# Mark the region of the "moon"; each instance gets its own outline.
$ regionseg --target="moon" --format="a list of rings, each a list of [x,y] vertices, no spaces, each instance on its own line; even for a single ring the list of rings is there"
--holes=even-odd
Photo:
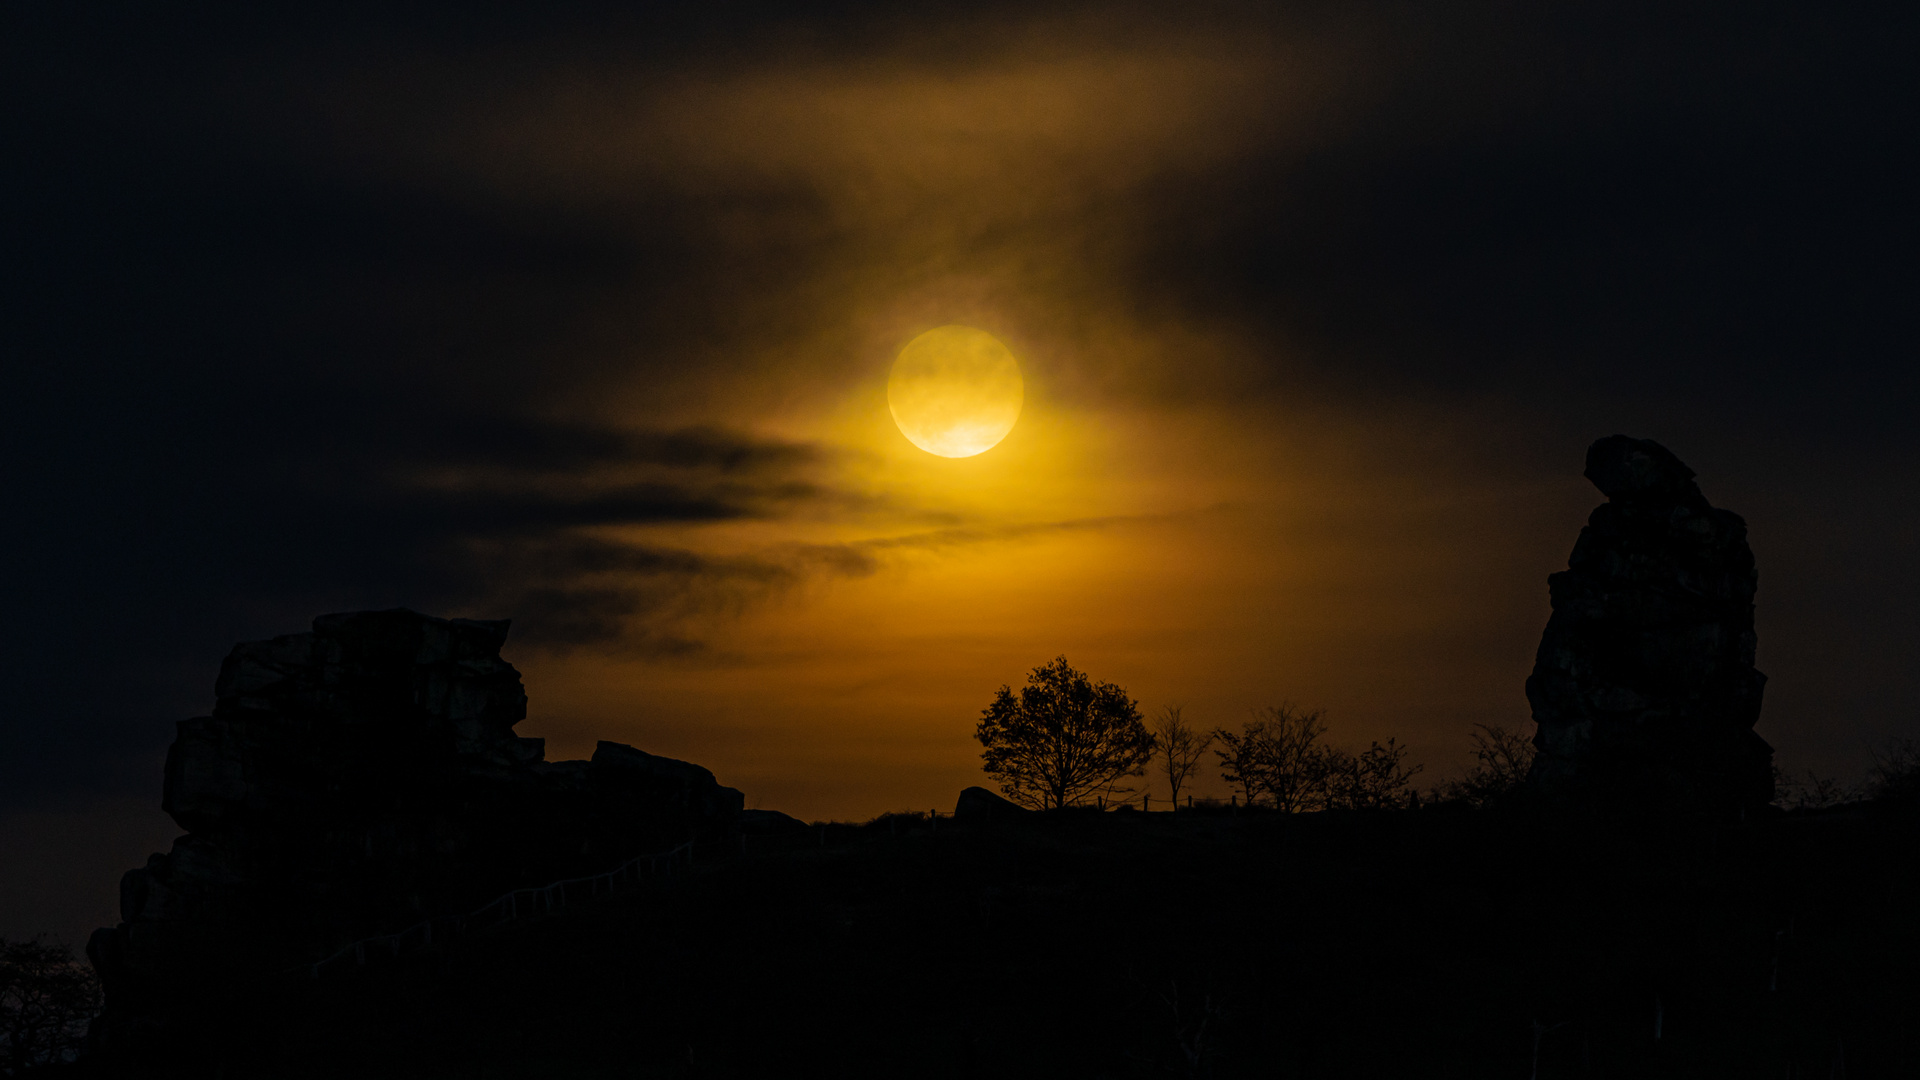
[[[1003,343],[980,329],[949,324],[918,335],[903,348],[892,367],[887,392],[890,410],[901,432],[918,448],[942,457],[961,458],[979,455],[1001,442],[1014,427],[1024,403],[1024,383],[1017,360]]]

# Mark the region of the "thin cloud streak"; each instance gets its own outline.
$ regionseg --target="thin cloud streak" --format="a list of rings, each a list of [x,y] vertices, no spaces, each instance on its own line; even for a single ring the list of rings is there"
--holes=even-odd
[[[663,548],[575,533],[522,539],[498,538],[472,541],[462,546],[476,582],[497,583],[481,602],[489,610],[516,618],[515,644],[559,654],[581,649],[626,657],[682,658],[707,652],[711,639],[726,634],[726,623],[795,592],[834,581],[869,578],[899,564],[901,554],[955,555],[1046,536],[1097,531],[1165,519],[1163,515],[1133,515],[992,526],[962,526],[840,543],[778,543],[742,554],[722,555],[681,548]]]

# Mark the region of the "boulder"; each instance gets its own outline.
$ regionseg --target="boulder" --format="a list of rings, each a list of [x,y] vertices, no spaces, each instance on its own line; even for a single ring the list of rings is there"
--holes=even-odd
[[[813,827],[798,819],[779,811],[760,809],[748,809],[741,812],[738,830],[744,835],[758,837],[774,837],[790,839],[804,838],[813,835]]]
[[[983,787],[971,786],[961,792],[956,803],[954,814],[955,820],[968,821],[1003,820],[1032,814],[1033,812]]]
[[[180,722],[166,761],[163,807],[187,833],[121,880],[121,924],[97,933],[88,946],[108,991],[105,1038],[214,1001],[222,992],[322,958],[355,941],[433,919],[462,916],[504,892],[605,871],[626,859],[700,838],[723,842],[733,832],[744,797],[698,766],[602,741],[590,762],[545,762],[543,742],[513,734],[528,705],[519,674],[500,654],[509,622],[437,618],[402,609],[321,616],[310,632],[237,645],[221,667],[212,715]]]
[[[1766,677],[1755,668],[1754,600],[1758,576],[1741,517],[1708,504],[1688,467],[1659,443],[1617,435],[1599,440],[1588,451],[1585,474],[1609,499],[1592,512],[1565,569],[1548,577],[1552,610],[1526,690],[1538,728],[1527,790],[1533,796],[1609,815],[1639,814],[1733,822],[1768,805],[1772,796],[1771,747],[1754,732]]]

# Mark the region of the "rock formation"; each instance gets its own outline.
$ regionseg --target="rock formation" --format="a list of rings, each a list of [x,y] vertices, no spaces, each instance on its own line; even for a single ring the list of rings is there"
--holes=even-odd
[[[971,786],[962,790],[957,798],[954,814],[955,820],[970,821],[985,821],[1008,820],[1031,816],[1034,812],[982,787]]]
[[[122,879],[120,926],[96,932],[88,948],[108,990],[107,1037],[292,966],[312,962],[351,942],[432,918],[463,913],[505,891],[602,871],[631,856],[730,832],[744,800],[701,767],[602,741],[590,761],[544,763],[542,741],[513,735],[528,703],[517,671],[500,657],[509,622],[435,618],[404,610],[322,615],[309,632],[236,646],[221,668],[213,715],[181,722],[167,757],[163,807],[188,834]]]
[[[1765,676],[1754,667],[1756,569],[1741,517],[1708,504],[1684,463],[1658,443],[1617,435],[1598,440],[1588,451],[1585,474],[1610,500],[1593,511],[1564,570],[1549,577],[1552,610],[1526,690],[1538,728],[1528,788],[1533,794],[1608,815],[1645,814],[1724,822],[1767,806],[1772,796],[1771,747],[1752,730],[1760,712]]]

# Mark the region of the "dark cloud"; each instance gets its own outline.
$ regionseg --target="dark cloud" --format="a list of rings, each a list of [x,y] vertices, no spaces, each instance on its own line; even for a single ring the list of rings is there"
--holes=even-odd
[[[1559,4],[1457,6],[1410,15],[1403,30],[1373,32],[1373,47],[1394,57],[1305,148],[1286,140],[1251,146],[1233,167],[1165,176],[1148,195],[1141,256],[1130,265],[1136,299],[1289,343],[1273,378],[1360,394],[1521,395],[1633,406],[1657,395],[1690,407],[1835,422],[1838,407],[1888,432],[1917,388],[1912,373],[1886,362],[1914,333],[1914,265],[1905,254],[1920,224],[1909,189],[1920,155],[1904,137],[1920,104],[1899,48],[1914,20],[1870,5],[1687,6],[1684,10]]]
[[[722,556],[579,535],[546,535],[477,539],[462,546],[473,568],[475,587],[493,610],[515,612],[518,645],[560,651],[585,648],[631,656],[674,657],[713,656],[710,637],[717,621],[736,616],[758,604],[814,582],[868,577],[880,571],[888,558],[907,552],[941,553],[1056,534],[1106,529],[1140,519],[1106,518],[987,527],[950,527],[847,543],[779,543],[749,553]]]
[[[256,439],[188,430],[159,445],[119,441],[120,461],[68,463],[65,481],[52,476],[11,542],[15,618],[3,629],[13,691],[25,706],[8,724],[11,746],[0,791],[31,802],[47,784],[121,786],[150,766],[172,720],[204,708],[207,678],[232,640],[287,631],[322,610],[404,604],[427,610],[513,613],[527,642],[565,642],[614,632],[611,620],[665,607],[714,569],[700,558],[575,538],[582,530],[780,517],[839,496],[808,474],[821,455],[815,448],[743,437],[712,429],[654,432],[591,430],[574,423],[545,427],[524,418],[504,424],[459,415],[383,425],[364,412],[332,414],[349,432],[328,432],[308,414]],[[651,581],[646,589],[587,584],[583,579],[615,573]],[[152,677],[178,664],[160,686]]]

